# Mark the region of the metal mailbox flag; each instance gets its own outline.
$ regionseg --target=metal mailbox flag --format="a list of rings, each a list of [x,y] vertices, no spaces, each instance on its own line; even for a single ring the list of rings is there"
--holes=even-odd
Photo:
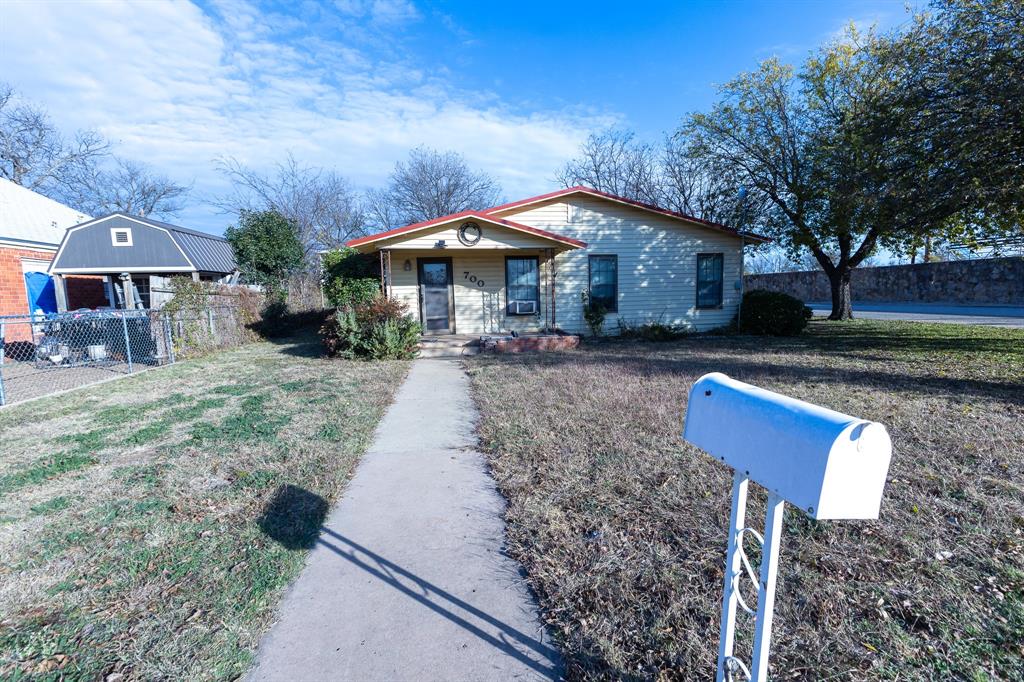
[[[891,456],[891,442],[884,426],[740,382],[718,372],[700,377],[691,390],[682,438],[734,468],[733,493],[725,574],[717,681],[747,679],[757,682],[766,681],[784,504],[788,501],[812,518],[822,520],[877,519]],[[756,618],[752,660],[749,667],[733,655],[737,606]],[[763,535],[745,524],[747,492],[751,479],[769,491]],[[760,575],[756,576],[742,546],[747,533],[762,544]],[[744,574],[757,585],[756,611],[744,601],[738,585]]]

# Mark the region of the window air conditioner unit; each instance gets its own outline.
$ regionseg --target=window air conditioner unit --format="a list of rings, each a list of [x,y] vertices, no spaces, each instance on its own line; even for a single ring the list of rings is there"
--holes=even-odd
[[[526,314],[535,314],[537,311],[537,305],[536,301],[526,301],[518,300],[512,302],[512,312],[519,315]]]

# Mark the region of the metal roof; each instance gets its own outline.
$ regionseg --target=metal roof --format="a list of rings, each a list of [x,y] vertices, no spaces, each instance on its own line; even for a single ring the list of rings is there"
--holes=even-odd
[[[222,237],[182,227],[150,218],[121,214],[143,223],[148,224],[168,230],[175,242],[182,250],[198,271],[205,271],[227,273],[234,272],[237,268],[233,249],[228,241]]]
[[[6,179],[0,178],[0,241],[11,241],[56,247],[61,241],[67,228],[89,220],[90,216]]]

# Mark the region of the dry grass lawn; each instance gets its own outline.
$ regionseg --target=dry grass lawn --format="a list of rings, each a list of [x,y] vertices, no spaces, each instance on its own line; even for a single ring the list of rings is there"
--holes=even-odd
[[[57,397],[0,410],[0,679],[138,680],[236,679],[245,671],[281,591],[298,572],[329,502],[335,500],[407,369],[407,363],[362,363],[321,360],[315,337],[275,343],[258,343]],[[286,507],[298,499],[305,508]]]
[[[773,644],[772,679],[829,680],[1024,680],[1024,331],[912,323],[815,321],[801,338],[697,337],[671,343],[605,342],[570,353],[524,356],[479,356],[468,363],[482,415],[480,431],[500,487],[508,500],[509,540],[566,652],[572,679],[710,679],[715,669],[731,472],[679,439],[689,387],[710,370],[887,425],[895,450],[878,522],[817,523],[787,509]],[[747,512],[755,525],[763,522],[764,494],[755,496]]]

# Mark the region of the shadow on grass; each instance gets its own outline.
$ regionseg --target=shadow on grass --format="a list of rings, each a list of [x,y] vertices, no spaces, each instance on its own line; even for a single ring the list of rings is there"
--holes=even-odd
[[[318,495],[297,486],[286,484],[277,489],[257,521],[258,525],[266,535],[290,550],[311,549],[317,542],[321,527],[329,509],[328,502]]]
[[[841,323],[828,330],[793,338],[773,338],[742,336],[718,337],[696,337],[677,342],[643,343],[611,340],[583,347],[583,352],[514,357],[490,356],[483,362],[519,362],[540,366],[564,363],[622,365],[644,374],[681,374],[697,376],[713,371],[722,372],[734,378],[756,384],[774,380],[790,380],[813,383],[860,386],[910,394],[932,393],[954,397],[963,395],[1024,405],[1024,382],[1010,375],[1005,382],[927,373],[927,352],[948,353],[993,354],[992,365],[999,366],[1003,354],[1008,358],[1024,354],[1024,334],[1009,334],[1002,338],[979,338],[959,335],[955,332],[934,332],[923,336],[911,328],[887,335],[884,330],[862,329]],[[865,368],[863,363],[875,363],[889,367]],[[817,365],[812,359],[816,353],[824,361]],[[830,356],[839,359],[839,363],[826,363]],[[793,362],[789,355],[800,356],[799,364]],[[909,366],[919,370],[911,374],[905,371]],[[896,357],[884,357],[887,352],[894,352]],[[765,360],[752,359],[760,354]]]

